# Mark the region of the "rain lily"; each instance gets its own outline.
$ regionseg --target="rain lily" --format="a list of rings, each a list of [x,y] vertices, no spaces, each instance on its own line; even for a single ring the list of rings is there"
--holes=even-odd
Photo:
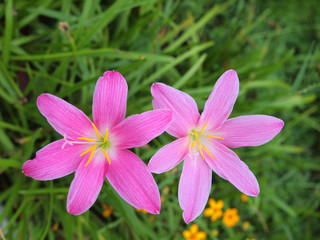
[[[234,70],[227,70],[218,80],[209,98],[205,104],[203,112],[200,117],[196,102],[187,94],[161,83],[154,83],[151,89],[154,109],[167,109],[172,110],[172,120],[166,132],[178,139],[160,149],[150,160],[148,167],[150,171],[158,174],[171,169],[185,159],[179,185],[178,195],[180,205],[183,211],[183,217],[186,223],[193,221],[203,210],[208,199],[211,187],[212,175],[211,169],[221,177],[227,180],[242,192],[251,196],[257,196],[259,192],[259,186],[255,177],[248,167],[230,148],[261,145],[269,141],[279,133],[284,124],[282,120],[274,117],[263,115],[255,115],[243,116],[227,119],[231,113],[239,91],[239,80],[237,74]]]
[[[120,73],[109,71],[98,79],[93,98],[93,122],[80,110],[62,99],[50,94],[43,94],[38,97],[37,104],[41,113],[56,131],[61,134],[64,138],[49,144],[37,152],[35,159],[25,162],[23,166],[24,174],[37,180],[50,180],[59,178],[75,172],[75,176],[70,187],[67,199],[67,211],[75,215],[81,214],[90,208],[96,200],[104,182],[105,177],[122,198],[136,208],[145,209],[152,214],[158,214],[160,210],[160,196],[158,188],[154,179],[141,159],[132,152],[126,149],[144,145],[165,131],[171,119],[171,111],[165,110],[154,110],[131,116],[125,119],[127,94],[128,89],[126,81]]]

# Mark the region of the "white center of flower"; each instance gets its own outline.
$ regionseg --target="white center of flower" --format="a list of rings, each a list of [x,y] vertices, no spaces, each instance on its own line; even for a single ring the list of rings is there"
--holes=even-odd
[[[110,148],[111,146],[108,136],[109,136],[109,130],[107,127],[106,132],[106,133],[103,138],[102,140],[102,138],[99,131],[93,122],[92,125],[95,131],[98,138],[99,139],[86,138],[82,137],[78,137],[79,140],[85,140],[80,142],[75,141],[71,141],[66,138],[66,136],[64,136],[65,143],[62,145],[62,149],[64,148],[66,144],[72,145],[75,144],[93,144],[92,146],[82,153],[79,155],[82,156],[90,152],[91,152],[88,160],[85,166],[87,166],[90,162],[94,154],[97,149],[102,151],[109,163],[110,165],[111,163],[111,162],[106,150]]]
[[[216,136],[209,135],[203,134],[204,132],[205,127],[209,124],[207,123],[206,123],[199,132],[195,129],[193,129],[190,131],[189,140],[190,138],[191,149],[192,149],[196,146],[197,146],[202,157],[204,160],[204,157],[202,149],[208,153],[211,158],[215,159],[213,156],[205,146],[204,144],[201,144],[201,139],[203,139],[203,137],[209,138],[224,139],[224,138]]]

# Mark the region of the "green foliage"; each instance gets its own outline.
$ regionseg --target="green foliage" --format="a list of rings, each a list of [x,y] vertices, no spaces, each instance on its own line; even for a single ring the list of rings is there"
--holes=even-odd
[[[277,137],[263,146],[235,149],[236,153],[248,164],[260,183],[261,193],[257,198],[250,198],[247,204],[240,201],[240,192],[229,183],[214,174],[212,191],[210,197],[223,200],[227,207],[237,208],[241,219],[237,226],[228,229],[220,220],[212,222],[202,214],[195,222],[208,235],[208,239],[218,239],[210,231],[219,229],[221,239],[311,239],[319,235],[320,177],[319,135],[320,127],[319,107],[320,83],[319,79],[320,59],[318,43],[320,36],[319,4],[317,0],[284,2],[278,1],[213,1],[206,0],[192,1],[123,0],[113,1],[72,1],[47,0],[39,1],[7,0],[0,4],[0,97],[1,101],[0,124],[0,226],[7,239],[182,239],[182,231],[190,228],[183,223],[177,196],[177,190],[181,166],[170,172],[155,176],[164,200],[160,215],[152,216],[136,211],[117,195],[109,183],[105,183],[97,201],[90,210],[79,216],[73,216],[66,211],[66,198],[73,175],[49,182],[35,181],[23,175],[21,168],[23,162],[34,157],[37,150],[54,140],[61,138],[49,125],[36,107],[37,96],[42,93],[49,92],[65,99],[81,109],[90,116],[93,92],[96,80],[107,70],[115,70],[121,72],[129,83],[128,115],[152,109],[150,89],[151,84],[158,81],[171,85],[192,95],[201,110],[217,79],[226,70],[232,68],[238,72],[240,80],[240,93],[232,115],[266,114],[278,117],[285,121],[285,127]],[[134,150],[146,163],[159,148],[174,139],[164,133],[146,147]],[[103,203],[114,206],[113,214],[107,218],[102,217]],[[70,27],[68,32],[58,29],[61,21],[68,22]],[[248,220],[252,226],[245,232],[240,225]]]

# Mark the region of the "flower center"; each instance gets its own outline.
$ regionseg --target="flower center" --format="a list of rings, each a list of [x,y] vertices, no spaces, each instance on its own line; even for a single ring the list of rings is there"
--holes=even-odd
[[[209,135],[203,134],[205,127],[209,124],[207,123],[206,123],[199,132],[195,129],[192,129],[190,133],[190,137],[191,149],[192,149],[197,145],[199,149],[201,155],[204,160],[204,157],[202,149],[208,153],[211,158],[215,159],[213,156],[205,146],[204,144],[201,144],[200,139],[201,137],[214,138],[220,139],[224,139],[224,138],[216,136]]]
[[[110,159],[106,151],[108,149],[111,147],[110,141],[108,139],[109,134],[109,130],[107,127],[106,132],[106,133],[103,138],[101,136],[99,131],[93,122],[92,125],[95,131],[98,138],[99,139],[95,139],[80,137],[77,138],[80,140],[85,140],[80,142],[75,141],[71,141],[66,138],[66,136],[64,136],[65,143],[62,146],[62,150],[66,144],[71,144],[69,145],[78,144],[93,144],[92,146],[82,153],[79,155],[82,156],[90,152],[90,155],[88,160],[85,166],[87,166],[90,162],[94,154],[97,149],[102,151],[109,163],[110,165],[111,163]]]

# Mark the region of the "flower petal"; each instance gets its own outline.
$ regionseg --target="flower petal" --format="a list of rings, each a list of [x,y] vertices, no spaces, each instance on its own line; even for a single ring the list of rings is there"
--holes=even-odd
[[[68,103],[64,100],[60,98],[50,94],[41,94],[37,99],[37,105],[41,113],[47,120],[53,128],[63,136],[66,135],[70,139],[76,139],[81,136],[81,137],[85,136],[90,137],[90,132],[94,131],[92,127],[92,123],[90,119],[80,110],[74,106]]]
[[[172,121],[167,131],[169,134],[178,138],[188,136],[190,129],[196,126],[198,122],[200,116],[198,110],[197,105],[193,98],[187,94],[181,91],[175,89],[162,83],[156,83],[152,85],[151,91],[153,98],[153,105],[154,109],[167,109],[172,110]]]
[[[239,92],[239,80],[236,71],[232,70],[229,70],[223,73],[216,83],[213,90],[205,104],[203,112],[202,112],[199,124],[201,126],[208,123],[208,129],[215,130],[219,129],[223,124],[231,113]]]
[[[169,124],[171,120],[172,111],[166,110],[151,110],[153,111],[148,111],[141,114],[132,115],[120,123],[115,128],[111,130],[112,134],[115,136],[115,140],[117,147],[122,148],[129,148],[138,147],[146,144],[154,138],[158,136],[165,131]]]
[[[65,141],[63,140],[59,140],[49,144],[37,152],[36,156],[33,160],[29,160],[24,163],[22,168],[25,175],[34,179],[39,180],[50,180],[60,178],[69,174],[75,171],[79,165],[81,160],[80,154],[83,150],[83,146],[75,145],[66,145],[62,150],[62,147]]]
[[[163,147],[151,158],[149,163],[148,166],[149,171],[159,174],[168,171],[177,165],[181,162],[188,152],[188,137],[184,137],[186,138],[181,138],[174,141],[168,144]]]
[[[202,159],[200,154],[198,155],[187,155],[185,159],[181,176],[179,184],[178,194],[179,200],[180,205],[183,211],[183,216],[184,220],[187,224],[192,221],[201,214],[208,200],[211,187],[212,176],[212,172],[206,162]]]
[[[208,164],[212,170],[216,172],[219,176],[227,180],[242,192],[247,195],[252,196],[257,196],[259,192],[259,186],[258,182],[256,178],[245,163],[231,150],[222,144],[214,140],[210,140],[211,144],[207,144],[206,146],[209,151],[215,159],[209,156],[206,151],[204,151],[205,159]]]
[[[100,77],[96,85],[93,100],[93,118],[94,122],[101,132],[105,132],[106,128],[111,128],[119,123],[124,120],[126,113],[126,108],[128,87],[126,81],[120,73],[112,71],[106,71],[102,77]]]
[[[88,160],[87,158],[84,158],[76,171],[75,176],[71,184],[68,195],[67,202],[67,208],[68,212],[72,214],[77,215],[81,214],[89,209],[93,205],[97,198],[99,194],[103,184],[107,170],[108,166],[104,156],[101,152],[97,152],[93,157],[89,164],[85,166]]]
[[[153,177],[141,159],[133,153],[127,150],[120,150],[117,154],[116,158],[111,160],[106,176],[110,183],[122,198],[137,209],[144,209],[149,212],[157,215],[160,211],[160,196],[158,188],[156,183]]]
[[[271,116],[261,115],[251,115],[247,116],[242,116],[234,118],[227,120],[224,124],[218,131],[217,135],[223,137],[224,139],[218,141],[228,147],[234,148],[246,146],[257,146],[266,143],[272,139],[280,132],[284,125],[284,122],[280,119]]]

